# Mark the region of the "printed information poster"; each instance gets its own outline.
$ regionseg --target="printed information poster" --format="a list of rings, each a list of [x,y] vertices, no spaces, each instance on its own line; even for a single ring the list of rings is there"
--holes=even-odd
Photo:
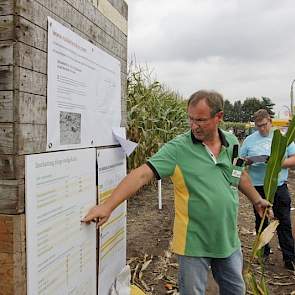
[[[80,36],[49,17],[48,18],[48,76],[47,99],[47,150],[49,151],[81,148],[86,147],[103,146],[117,144],[112,134],[112,127],[119,127],[121,120],[121,89],[120,62],[109,54],[82,38]]]
[[[99,262],[98,285],[98,295],[109,295],[109,290],[116,277],[122,270],[126,264],[126,201],[113,211],[107,223],[100,227],[99,246]],[[102,204],[109,196],[126,174],[126,157],[121,148],[110,148],[97,151],[98,163],[98,180],[99,204]]]
[[[96,149],[79,150],[38,154],[26,156],[26,231],[27,253],[27,295],[34,295],[52,294],[59,295],[73,294],[78,295],[96,295],[96,224],[85,225],[80,222],[90,208],[96,204]]]

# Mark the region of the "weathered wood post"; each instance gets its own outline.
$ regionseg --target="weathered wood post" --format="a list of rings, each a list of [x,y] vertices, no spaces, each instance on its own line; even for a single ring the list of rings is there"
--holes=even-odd
[[[25,184],[24,161],[25,155],[46,152],[47,68],[47,16],[51,17],[121,61],[122,93],[122,126],[125,126],[126,114],[125,99],[127,64],[127,18],[128,10],[125,0],[0,0],[0,168],[0,282],[0,295],[21,294],[26,294],[26,280],[25,215],[30,213],[25,211]]]

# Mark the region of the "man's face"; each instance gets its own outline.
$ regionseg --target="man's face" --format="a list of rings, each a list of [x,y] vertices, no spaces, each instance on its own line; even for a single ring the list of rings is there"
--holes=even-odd
[[[268,136],[272,125],[271,124],[271,120],[268,118],[264,118],[264,119],[257,121],[255,121],[255,126],[260,134],[260,135],[266,137],[264,136]]]
[[[223,117],[223,112],[219,112],[213,116],[211,114],[211,109],[207,104],[205,100],[201,100],[195,105],[190,105],[188,108],[188,116],[190,127],[195,138],[201,141],[205,141],[213,137],[217,129],[219,124]]]

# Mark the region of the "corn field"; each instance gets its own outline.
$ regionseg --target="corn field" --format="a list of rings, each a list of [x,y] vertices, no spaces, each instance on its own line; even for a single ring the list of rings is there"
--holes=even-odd
[[[129,139],[138,143],[138,146],[135,151],[128,159],[128,168],[133,169],[144,163],[152,155],[165,143],[184,131],[188,130],[188,124],[186,110],[186,102],[178,95],[174,92],[167,89],[157,81],[151,81],[146,71],[138,69],[129,74],[127,82],[127,123],[128,121],[127,135]]]
[[[128,170],[133,169],[144,163],[151,156],[165,143],[189,129],[187,117],[187,101],[175,92],[168,89],[161,83],[151,79],[151,75],[148,71],[137,66],[132,69],[128,75],[127,84],[127,138],[139,144],[136,149],[128,159]],[[246,123],[226,122],[222,122],[221,127],[226,130],[230,128],[234,128],[245,129]]]

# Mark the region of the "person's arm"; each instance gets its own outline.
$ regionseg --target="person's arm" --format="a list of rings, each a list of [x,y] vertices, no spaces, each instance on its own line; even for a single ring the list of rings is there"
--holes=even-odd
[[[148,165],[145,164],[132,171],[125,177],[123,179],[113,192],[109,198],[101,205],[94,206],[86,215],[81,221],[88,223],[92,221],[97,222],[97,226],[100,226],[107,221],[112,212],[116,207],[136,193],[140,188],[151,181],[154,176],[154,172],[152,170]]]
[[[247,157],[248,153],[248,151],[247,144],[246,139],[242,144],[239,150],[239,157],[243,158]]]
[[[283,160],[282,164],[282,168],[294,168],[295,166],[295,155],[291,155],[293,156],[290,156],[287,158]]]
[[[295,166],[295,144],[293,141],[287,148],[287,156],[282,162],[282,168],[294,168]]]
[[[260,195],[253,186],[250,178],[247,172],[244,170],[242,173],[240,180],[239,187],[238,187],[241,192],[249,199],[254,206],[259,215],[262,216],[264,212],[265,209],[270,207],[271,206],[269,202],[262,198]]]

